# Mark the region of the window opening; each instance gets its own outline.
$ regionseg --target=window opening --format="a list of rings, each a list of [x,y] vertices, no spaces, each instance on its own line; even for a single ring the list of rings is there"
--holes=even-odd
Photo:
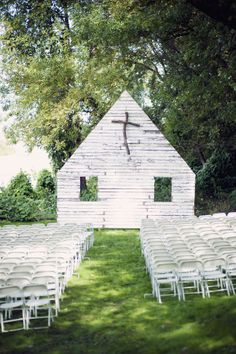
[[[97,201],[98,187],[98,178],[95,176],[87,177],[81,176],[80,179],[80,201]]]
[[[154,202],[171,202],[172,200],[172,179],[168,177],[154,177]]]

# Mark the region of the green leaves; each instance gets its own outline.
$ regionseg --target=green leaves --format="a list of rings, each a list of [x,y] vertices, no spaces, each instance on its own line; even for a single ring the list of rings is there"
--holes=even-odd
[[[235,31],[213,20],[184,0],[173,2],[164,0],[156,1],[137,0],[83,1],[68,0],[64,1],[9,1],[1,9],[3,17],[2,54],[5,87],[0,89],[5,95],[5,101],[11,108],[11,115],[15,117],[12,127],[8,129],[8,135],[14,140],[23,139],[31,149],[35,145],[44,147],[53,161],[55,171],[59,169],[71,155],[91,129],[100,119],[124,89],[128,90],[143,107],[194,171],[205,174],[203,170],[206,163],[212,166],[212,160],[218,166],[220,157],[214,158],[216,151],[221,148],[229,154],[230,161],[236,161],[236,118],[235,73],[236,69],[235,52]],[[228,164],[224,174],[234,181],[235,171]],[[213,175],[215,189],[224,189],[223,184]],[[224,188],[228,189],[228,181]]]
[[[22,196],[28,197],[30,198],[34,198],[34,192],[28,175],[21,171],[22,172],[18,173],[15,177],[13,177],[8,186],[8,191],[10,195],[14,195],[15,197]]]
[[[82,189],[80,192],[80,201],[97,201],[98,187],[98,178],[94,176],[92,176],[87,179],[86,180],[86,188]]]
[[[25,172],[21,172],[12,179],[7,187],[0,189],[0,220],[17,221],[36,221],[50,219],[54,219],[55,217],[56,204],[55,183],[54,179],[49,171],[45,170],[42,170],[38,177],[36,189],[34,190],[30,181],[29,177]]]
[[[51,194],[53,194],[56,192],[55,183],[55,179],[49,171],[45,169],[44,169],[42,170],[41,170],[38,176],[36,188],[36,191],[38,196],[42,196],[44,198]]]

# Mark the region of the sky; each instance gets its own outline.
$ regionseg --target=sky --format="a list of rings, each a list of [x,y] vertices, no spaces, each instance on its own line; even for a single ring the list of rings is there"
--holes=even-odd
[[[3,113],[0,106],[0,187],[6,186],[12,177],[22,170],[30,174],[32,183],[35,184],[36,177],[39,171],[45,168],[51,170],[50,163],[46,152],[36,147],[31,153],[27,152],[27,149],[22,142],[15,145],[10,145],[7,141],[5,137],[3,132],[4,124],[1,120],[1,117],[3,117]]]

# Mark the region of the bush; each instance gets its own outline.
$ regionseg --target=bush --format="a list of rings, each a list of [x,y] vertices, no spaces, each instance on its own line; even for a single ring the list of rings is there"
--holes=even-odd
[[[197,191],[204,194],[206,197],[210,196],[214,198],[219,198],[222,192],[229,193],[236,187],[236,180],[234,166],[235,164],[233,159],[227,151],[218,149],[214,151],[212,155],[207,161],[202,169],[198,171],[196,177],[197,177],[196,182]]]
[[[9,193],[10,194],[16,196],[23,196],[31,198],[33,198],[36,196],[35,195],[29,176],[25,173],[21,171],[21,172],[16,175],[17,176],[13,177],[8,186],[7,189]]]
[[[18,194],[18,195],[13,193],[7,189],[1,189],[0,198],[0,220],[17,221],[37,221],[37,202],[33,199],[29,197],[22,195]]]
[[[36,188],[36,192],[39,197],[43,197],[44,198],[48,196],[49,195],[55,194],[55,180],[52,175],[51,172],[45,169],[43,169],[39,174],[37,181]]]
[[[98,177],[92,176],[88,178],[86,182],[86,188],[80,192],[80,200],[83,201],[97,201],[98,180],[97,178]]]
[[[52,175],[50,171],[43,169],[39,174],[37,181],[36,188],[36,192],[38,200],[39,214],[40,219],[55,219],[56,215],[56,188],[55,179]]]
[[[37,214],[39,219],[37,220],[49,220],[53,219],[53,221],[56,217],[56,195],[54,194],[50,195],[48,195],[47,198],[42,199],[38,199],[37,202],[38,211]]]
[[[39,175],[35,192],[32,186],[28,175],[23,172],[21,172],[11,180],[8,186],[0,189],[0,220],[14,221],[37,221],[47,219],[55,219],[56,202],[55,187],[54,180],[49,171],[43,170]]]
[[[172,191],[171,188],[171,178],[165,177],[154,177],[154,201],[157,202],[171,202],[172,197],[171,196]]]
[[[230,210],[232,211],[236,211],[236,189],[230,193],[229,198]]]

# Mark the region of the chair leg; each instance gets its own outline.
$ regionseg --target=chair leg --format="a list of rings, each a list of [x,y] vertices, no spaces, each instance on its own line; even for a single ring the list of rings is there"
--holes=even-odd
[[[177,283],[176,285],[178,297],[178,300],[181,301],[181,288],[179,284]]]
[[[204,297],[205,299],[205,292],[204,285],[201,281],[200,286],[203,299]]]
[[[162,303],[160,289],[160,287],[158,283],[156,288],[157,290],[157,298],[159,303]]]
[[[1,332],[4,332],[4,325],[3,314],[1,311],[0,315],[1,327]]]
[[[225,285],[228,296],[230,296],[230,287],[229,280],[227,279],[225,279]]]
[[[185,301],[185,297],[184,286],[181,282],[179,285],[181,297],[183,301]]]
[[[48,327],[50,327],[51,321],[51,309],[49,306],[48,311]]]
[[[233,294],[234,296],[235,294],[235,292],[233,282],[229,277],[229,282],[231,290]]]

